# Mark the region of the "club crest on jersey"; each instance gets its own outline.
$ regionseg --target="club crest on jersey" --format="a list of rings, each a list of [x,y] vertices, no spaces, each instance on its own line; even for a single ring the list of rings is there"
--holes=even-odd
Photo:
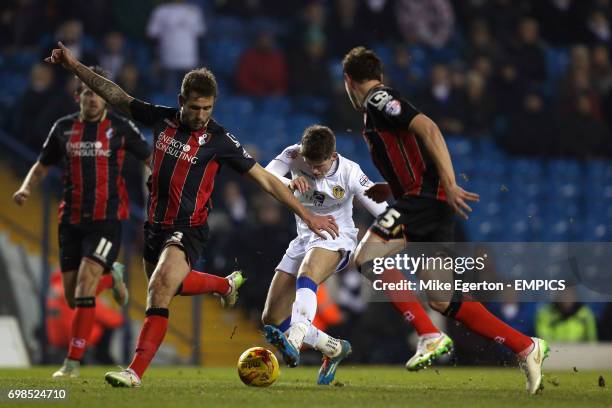
[[[332,190],[333,196],[337,199],[341,199],[344,197],[345,193],[345,191],[341,186],[337,185],[335,186],[334,186]]]
[[[111,139],[113,137],[114,133],[114,129],[111,127],[106,130],[105,135],[107,139]]]
[[[207,133],[205,133],[198,137],[198,142],[200,146],[205,145],[203,144],[207,143],[209,137]]]
[[[390,101],[385,105],[385,111],[388,115],[395,116],[399,115],[401,112],[401,103],[397,100],[394,99]]]

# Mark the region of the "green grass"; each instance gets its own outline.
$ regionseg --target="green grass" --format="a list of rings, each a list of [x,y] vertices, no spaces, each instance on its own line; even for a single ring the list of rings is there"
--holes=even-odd
[[[122,407],[139,408],[196,406],[201,407],[306,407],[310,408],[347,407],[437,407],[490,407],[506,406],[515,408],[534,407],[561,407],[612,406],[612,393],[609,386],[603,388],[597,385],[600,374],[612,383],[612,371],[548,372],[544,380],[545,387],[541,395],[529,396],[525,394],[523,374],[517,369],[467,368],[438,368],[412,373],[398,367],[344,366],[339,369],[337,376],[338,384],[330,386],[316,386],[317,367],[291,369],[283,368],[278,381],[269,388],[255,388],[242,385],[233,368],[152,367],[146,375],[142,389],[118,389],[110,387],[104,380],[105,367],[89,367],[82,369],[80,379],[54,382],[49,378],[55,367],[38,367],[30,369],[0,370],[0,389],[5,395],[8,389],[32,389],[65,388],[68,394],[67,401],[52,405],[88,408],[111,408]],[[0,406],[41,406],[40,403],[8,403],[4,394],[0,399]]]

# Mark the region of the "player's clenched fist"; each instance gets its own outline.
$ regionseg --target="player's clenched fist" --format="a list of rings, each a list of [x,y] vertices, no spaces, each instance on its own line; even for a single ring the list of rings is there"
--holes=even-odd
[[[377,203],[381,203],[391,196],[391,190],[388,183],[376,183],[365,191],[365,195],[372,200]]]
[[[30,195],[30,191],[27,189],[19,189],[18,191],[13,194],[13,199],[19,206],[23,205]]]
[[[291,191],[297,191],[301,193],[304,193],[310,189],[310,187],[307,181],[304,176],[300,176],[295,179],[291,180],[290,184],[289,182],[289,187]]]
[[[77,60],[72,53],[68,48],[64,46],[62,42],[58,42],[58,48],[53,49],[49,57],[45,58],[45,62],[56,64],[61,64],[65,68],[69,70],[73,69],[77,64]]]

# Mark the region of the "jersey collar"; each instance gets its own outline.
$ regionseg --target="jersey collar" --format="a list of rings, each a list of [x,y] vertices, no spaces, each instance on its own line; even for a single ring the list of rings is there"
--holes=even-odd
[[[105,120],[107,115],[108,109],[104,109],[103,113],[100,118],[97,122],[101,123],[102,122]],[[81,112],[82,111],[79,111],[78,116],[79,121],[82,122],[89,122],[87,121],[86,121]],[[94,123],[96,122],[91,122]]]

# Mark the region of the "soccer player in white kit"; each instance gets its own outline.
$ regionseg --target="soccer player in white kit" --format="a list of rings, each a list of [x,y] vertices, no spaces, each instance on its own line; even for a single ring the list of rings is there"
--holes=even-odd
[[[299,363],[299,350],[304,342],[324,354],[323,364],[319,372],[318,384],[328,384],[333,380],[337,366],[351,351],[349,341],[336,339],[319,330],[311,324],[317,309],[317,287],[334,273],[346,267],[357,244],[358,231],[353,222],[353,198],[357,198],[375,218],[387,208],[386,203],[376,203],[363,193],[373,184],[363,172],[358,164],[335,152],[335,136],[329,128],[315,124],[305,130],[300,144],[289,146],[265,168],[282,180],[297,196],[303,206],[320,215],[333,215],[339,228],[338,238],[325,240],[310,232],[307,227],[300,219],[296,218],[298,235],[290,244],[276,271],[269,290],[262,319],[267,340],[278,348],[288,365],[294,367]],[[284,177],[287,173],[291,173],[291,180]]]

